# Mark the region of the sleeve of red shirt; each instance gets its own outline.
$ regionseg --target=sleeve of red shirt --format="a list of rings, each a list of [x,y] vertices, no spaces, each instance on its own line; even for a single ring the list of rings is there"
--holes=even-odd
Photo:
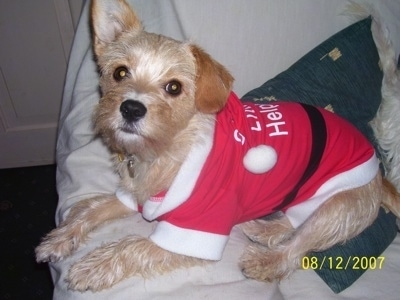
[[[158,218],[159,222],[155,230],[150,237],[152,241],[162,248],[170,251],[176,253],[199,258],[211,260],[220,260],[232,227],[236,224],[236,219],[238,215],[237,197],[234,191],[215,188],[217,189],[199,190],[191,195],[190,200],[186,202],[174,210]],[[205,198],[212,199],[213,201],[205,201]]]

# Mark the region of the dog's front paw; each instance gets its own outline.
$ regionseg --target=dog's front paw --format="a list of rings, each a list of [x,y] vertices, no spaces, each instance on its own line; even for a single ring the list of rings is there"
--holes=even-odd
[[[95,292],[110,288],[130,275],[126,268],[133,265],[135,258],[133,253],[125,253],[124,250],[117,247],[119,242],[114,242],[98,248],[89,253],[74,264],[70,269],[66,280],[70,289],[82,292],[89,290]]]
[[[123,280],[132,276],[139,275],[145,278],[149,278],[155,275],[166,273],[181,267],[189,267],[206,263],[206,261],[192,257],[184,256],[170,252],[159,247],[151,241],[146,238],[132,235],[100,247],[89,253],[71,267],[66,280],[69,284],[69,288],[74,290],[83,291],[90,290],[94,292],[109,288]]]
[[[284,253],[280,252],[277,250],[271,250],[265,247],[256,244],[252,244],[248,246],[240,259],[240,265],[242,272],[246,277],[260,281],[269,282],[276,280],[280,281],[281,280],[289,276],[291,272],[291,270],[287,263],[287,260]]]
[[[60,227],[53,230],[43,239],[39,246],[37,246],[35,250],[37,262],[56,262],[61,260],[71,255],[78,247],[80,241],[72,234],[68,234],[68,230],[64,227]]]

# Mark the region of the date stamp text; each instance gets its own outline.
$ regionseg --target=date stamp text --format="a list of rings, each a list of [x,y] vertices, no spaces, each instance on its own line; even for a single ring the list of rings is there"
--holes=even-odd
[[[311,269],[314,270],[320,269],[341,270],[349,270],[347,269],[356,270],[368,270],[366,269],[375,270],[379,270],[383,268],[385,257],[381,256],[377,257],[357,256],[351,256],[347,258],[344,258],[340,256],[335,257],[331,256],[315,257],[317,256],[304,256],[301,262],[301,268],[305,270]]]

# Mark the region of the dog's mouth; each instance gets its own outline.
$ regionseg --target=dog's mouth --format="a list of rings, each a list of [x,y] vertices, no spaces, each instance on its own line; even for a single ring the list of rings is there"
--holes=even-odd
[[[140,135],[139,132],[138,128],[137,128],[136,124],[130,124],[126,123],[119,127],[119,130],[124,133],[135,135]]]

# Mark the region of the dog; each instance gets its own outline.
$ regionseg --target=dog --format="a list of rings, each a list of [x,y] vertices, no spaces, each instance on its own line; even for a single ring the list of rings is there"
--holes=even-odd
[[[348,240],[360,233],[374,221],[382,204],[400,216],[399,194],[381,175],[373,147],[351,124],[326,110],[298,103],[273,102],[259,105],[241,102],[232,91],[233,77],[225,68],[198,46],[145,31],[135,13],[124,0],[93,0],[91,9],[94,51],[99,68],[102,97],[94,114],[94,127],[111,151],[121,182],[115,195],[99,196],[82,201],[72,207],[65,221],[47,235],[36,249],[37,262],[56,262],[69,256],[87,239],[90,232],[105,223],[140,212],[149,221],[158,220],[157,227],[150,237],[130,236],[97,248],[72,265],[67,278],[70,289],[100,291],[134,275],[149,277],[183,268],[206,264],[220,259],[232,226],[242,223],[243,230],[252,242],[243,253],[239,263],[245,277],[263,281],[280,280],[287,277],[300,266],[301,258],[311,251],[321,251]],[[275,216],[267,220],[257,219],[266,215]]]

